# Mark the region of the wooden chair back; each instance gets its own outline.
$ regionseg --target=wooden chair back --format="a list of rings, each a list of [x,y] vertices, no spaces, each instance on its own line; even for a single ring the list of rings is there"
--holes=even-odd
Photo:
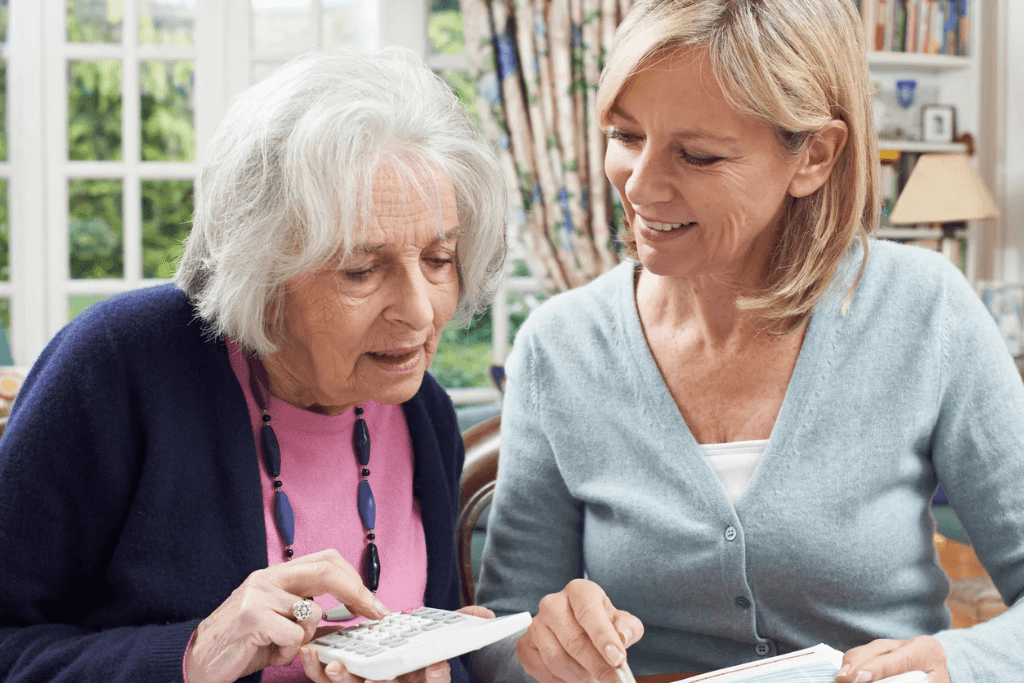
[[[460,503],[456,526],[456,549],[460,575],[461,597],[463,606],[474,604],[475,594],[475,585],[472,546],[474,533],[477,529],[481,515],[492,501],[497,471],[500,442],[500,414],[463,431],[463,438],[466,450],[466,460],[460,484]]]

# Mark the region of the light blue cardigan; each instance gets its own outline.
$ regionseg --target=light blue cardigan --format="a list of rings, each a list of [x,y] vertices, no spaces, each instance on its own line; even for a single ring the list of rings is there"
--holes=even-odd
[[[853,247],[828,299],[814,311],[785,399],[762,460],[741,500],[733,507],[682,418],[645,343],[633,295],[633,264],[624,264],[585,287],[557,296],[532,314],[518,336],[509,364],[498,481],[477,601],[500,613],[537,609],[539,599],[585,573],[604,588],[614,605],[641,618],[647,635],[629,651],[634,674],[714,669],[825,642],[843,651],[874,639],[936,634],[945,648],[953,683],[1019,681],[1024,675],[1024,604],[968,631],[951,631],[944,602],[950,584],[936,561],[930,501],[940,481],[979,555],[1008,603],[1016,602],[1024,589],[1024,387],[995,325],[960,273],[940,255],[918,248],[871,241],[869,264],[846,317],[837,312],[860,252]],[[511,640],[478,653],[474,660],[482,677],[505,683],[519,678]]]

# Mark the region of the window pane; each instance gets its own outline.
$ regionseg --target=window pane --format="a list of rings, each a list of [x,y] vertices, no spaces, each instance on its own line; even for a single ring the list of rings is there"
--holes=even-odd
[[[71,43],[120,43],[122,35],[122,14],[123,0],[67,0],[66,13],[67,40]]]
[[[122,160],[121,132],[121,94],[122,66],[119,60],[101,60],[97,61],[69,61],[68,66],[68,152],[70,160],[97,161]]]
[[[0,61],[0,161],[8,161],[7,128],[6,95],[6,62]]]
[[[7,192],[7,179],[0,179],[0,281],[10,281],[9,235],[9,216]]]
[[[106,295],[92,295],[88,296],[75,296],[69,297],[68,320],[72,319],[92,304],[109,297]]]
[[[140,63],[140,76],[142,143],[141,152],[143,161],[167,161],[192,162],[195,156],[195,140],[193,98],[194,67],[192,62],[168,62],[152,61]]]
[[[123,278],[123,184],[121,180],[91,180],[78,179],[69,181],[69,267],[71,278]]]
[[[459,0],[433,0],[427,29],[430,54],[462,54],[464,47],[464,27],[462,15],[459,9]]]
[[[252,50],[254,55],[304,52],[313,48],[310,38],[310,0],[251,0],[252,14]]]
[[[324,0],[323,11],[322,38],[323,46],[327,48],[346,47],[367,47],[376,34],[378,4],[369,0]]]
[[[196,5],[195,0],[139,0],[139,44],[157,44],[188,47],[193,47]]]
[[[442,386],[449,388],[468,388],[494,386],[489,377],[489,369],[493,359],[492,348],[492,337],[491,308],[479,315],[467,326],[450,323],[442,333],[435,357],[429,370]]]
[[[189,180],[171,180],[167,181],[142,181],[143,278],[172,278],[182,251],[182,244],[191,227],[193,204],[193,182]]]

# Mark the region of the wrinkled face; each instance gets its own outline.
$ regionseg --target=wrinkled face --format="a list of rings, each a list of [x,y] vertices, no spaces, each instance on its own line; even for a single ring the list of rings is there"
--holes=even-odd
[[[391,404],[407,401],[416,393],[437,349],[439,335],[456,308],[459,291],[456,257],[458,226],[454,189],[446,178],[437,177],[442,190],[442,237],[438,236],[436,216],[412,186],[403,193],[396,174],[385,168],[379,173],[373,189],[374,225],[337,269],[334,264],[288,282],[285,304],[285,329],[288,340],[279,355],[293,383],[301,386],[302,403],[341,409],[368,400]]]
[[[748,282],[757,280],[773,237],[775,219],[787,197],[788,187],[798,167],[798,160],[784,158],[778,151],[773,129],[757,119],[738,113],[729,105],[701,50],[686,50],[657,59],[631,78],[609,113],[608,146],[605,161],[606,174],[619,193],[635,236],[639,257],[646,269],[658,275],[680,277],[709,276]]]

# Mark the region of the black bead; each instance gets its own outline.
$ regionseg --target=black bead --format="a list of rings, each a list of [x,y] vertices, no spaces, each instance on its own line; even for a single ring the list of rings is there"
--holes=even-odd
[[[271,416],[268,414],[262,414],[262,419],[264,423],[269,423],[271,420]]]
[[[269,475],[276,478],[280,475],[281,459],[280,448],[274,430],[269,424],[265,424],[260,430],[261,442],[265,465]]]
[[[273,482],[273,486],[277,489],[281,488],[283,484],[280,480],[276,480]]]
[[[364,411],[363,407],[361,406],[356,406],[354,410],[355,414],[357,417],[361,417],[363,415]]]
[[[284,554],[289,558],[293,557],[294,552],[292,548],[289,547],[285,549]]]
[[[353,448],[358,460],[360,464],[364,466],[368,465],[370,454],[370,436],[366,422],[361,417],[355,421],[353,436]]]
[[[372,541],[376,540],[375,539],[375,534],[371,532],[367,534],[367,540]]]
[[[380,573],[380,564],[378,552],[374,543],[369,543],[366,552],[364,559],[364,573],[367,588],[372,591],[376,591],[379,585]]]
[[[362,471],[362,476],[365,477],[369,477],[370,475],[370,470],[367,468],[363,468]]]

